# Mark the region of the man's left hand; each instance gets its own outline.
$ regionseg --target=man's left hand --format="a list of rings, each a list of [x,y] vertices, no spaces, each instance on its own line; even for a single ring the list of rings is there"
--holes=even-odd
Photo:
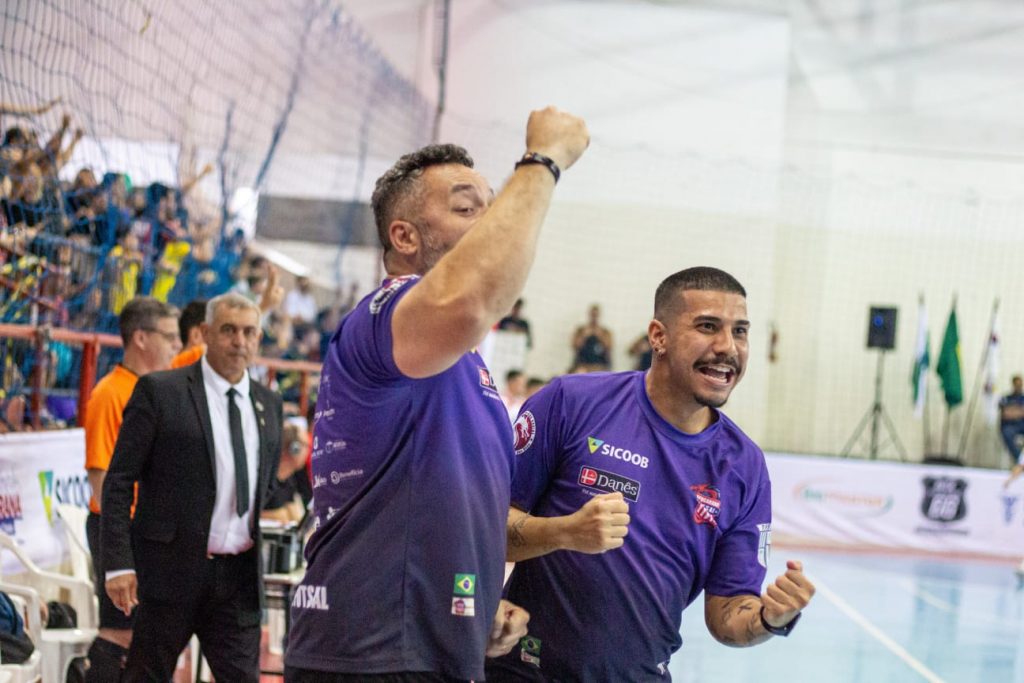
[[[789,560],[787,564],[787,571],[768,586],[762,598],[765,620],[774,627],[782,627],[791,622],[802,609],[807,606],[815,591],[814,586],[804,574],[801,562]]]
[[[522,608],[502,599],[494,619],[485,656],[490,658],[506,655],[527,633],[527,624],[529,620],[529,613]]]

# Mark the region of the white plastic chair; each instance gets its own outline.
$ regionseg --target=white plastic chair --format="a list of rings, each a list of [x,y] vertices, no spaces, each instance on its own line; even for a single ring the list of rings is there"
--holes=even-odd
[[[20,664],[4,663],[0,662],[0,680],[6,680],[10,683],[39,683],[43,680],[42,675],[42,667],[43,655],[39,646],[42,639],[42,629],[40,608],[41,602],[38,592],[31,588],[25,586],[0,582],[0,590],[8,594],[21,609],[27,634],[35,646],[35,650],[27,661]]]
[[[82,508],[64,503],[54,505],[54,510],[63,527],[69,553],[71,569],[71,576],[94,583],[93,568],[86,535],[86,522],[88,511]]]
[[[88,650],[97,633],[97,606],[91,582],[61,574],[44,571],[37,566],[8,534],[0,532],[0,551],[9,551],[21,563],[25,571],[15,576],[4,577],[7,586],[28,588],[36,592],[36,600],[58,598],[62,589],[68,592],[68,602],[77,612],[80,628],[69,629],[39,629],[38,638],[29,630],[41,659],[43,683],[63,683],[66,679],[66,673],[73,659],[87,656]],[[39,623],[38,603],[33,614],[30,607],[27,623],[31,623],[32,619]],[[16,591],[7,591],[12,594],[21,595]]]

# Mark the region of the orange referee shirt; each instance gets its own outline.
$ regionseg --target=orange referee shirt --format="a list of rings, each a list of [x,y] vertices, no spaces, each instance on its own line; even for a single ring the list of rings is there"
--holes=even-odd
[[[114,369],[99,381],[91,393],[87,406],[85,423],[86,469],[108,470],[123,418],[124,409],[135,387],[138,376],[118,363]],[[100,505],[97,497],[102,492],[93,492],[89,505],[92,512],[100,514]]]
[[[205,344],[200,344],[190,349],[184,350],[178,353],[171,362],[171,368],[176,369],[188,366],[200,360],[205,352]]]

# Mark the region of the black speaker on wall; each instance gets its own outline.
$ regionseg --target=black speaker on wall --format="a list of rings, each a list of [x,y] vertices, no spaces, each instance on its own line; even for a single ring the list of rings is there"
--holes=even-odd
[[[897,318],[897,307],[871,307],[870,310],[867,343],[867,347],[888,350],[895,349],[895,341]]]

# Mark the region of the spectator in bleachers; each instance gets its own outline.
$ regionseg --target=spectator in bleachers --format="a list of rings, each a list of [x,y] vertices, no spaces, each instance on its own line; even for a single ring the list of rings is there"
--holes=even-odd
[[[282,450],[277,475],[278,485],[271,491],[265,506],[260,515],[262,519],[274,520],[285,524],[299,522],[304,516],[307,505],[312,498],[312,488],[306,469],[307,458],[309,454],[309,437],[304,418],[287,418],[282,429]]]
[[[122,422],[124,409],[134,389],[138,378],[151,372],[168,369],[174,356],[181,348],[176,309],[150,298],[134,298],[126,304],[120,314],[119,323],[124,349],[122,362],[95,385],[85,412],[86,469],[93,494],[89,502],[90,512],[87,522],[87,535],[96,578],[97,596],[100,602],[99,633],[89,652],[90,666],[87,681],[99,683],[119,680],[123,660],[131,643],[133,619],[116,608],[105,592],[103,579],[105,572],[101,562],[100,536],[101,516],[101,493]]]
[[[1021,457],[1022,451],[1019,439],[1024,438],[1024,378],[1018,374],[1012,377],[1012,391],[1001,398],[999,404],[1000,426],[1000,432],[1012,464],[1018,467],[1024,467],[1021,463]]]
[[[575,355],[572,372],[608,371],[611,367],[612,336],[609,330],[600,324],[600,306],[594,303],[589,310],[587,324],[577,327],[573,335],[572,346]]]
[[[299,276],[296,280],[296,287],[289,291],[284,300],[283,311],[291,320],[296,327],[305,327],[315,323],[318,311],[316,300],[313,295],[310,279],[305,276]]]
[[[326,355],[330,340],[344,316],[355,307],[358,300],[358,282],[351,282],[347,298],[342,299],[340,286],[337,290],[329,305],[320,310],[317,317],[317,323],[320,333],[319,357],[323,359]]]
[[[538,377],[531,377],[527,380],[526,389],[526,398],[530,398],[538,391],[542,388],[547,385],[548,382],[542,378]]]
[[[207,300],[201,299],[189,302],[183,309],[178,321],[180,337],[183,345],[182,349],[171,362],[171,368],[178,368],[190,365],[200,359],[205,352],[205,345],[202,334],[201,325],[205,321]]]
[[[528,349],[532,348],[532,336],[529,322],[522,315],[522,309],[525,303],[523,298],[518,298],[514,304],[510,313],[499,321],[496,329],[524,333],[526,336],[526,345]]]
[[[521,370],[513,369],[506,373],[504,390],[500,395],[512,422],[516,420],[520,408],[527,397],[527,377]]]
[[[635,370],[642,371],[648,370],[652,364],[653,351],[649,342],[647,334],[645,333],[636,339],[630,347],[628,352],[631,357],[635,359]]]
[[[134,232],[129,232],[122,237],[118,245],[113,248],[108,255],[105,268],[105,273],[108,290],[108,303],[109,311],[115,316],[119,315],[127,302],[134,298],[138,289],[139,278],[145,257],[138,245],[138,238]]]

